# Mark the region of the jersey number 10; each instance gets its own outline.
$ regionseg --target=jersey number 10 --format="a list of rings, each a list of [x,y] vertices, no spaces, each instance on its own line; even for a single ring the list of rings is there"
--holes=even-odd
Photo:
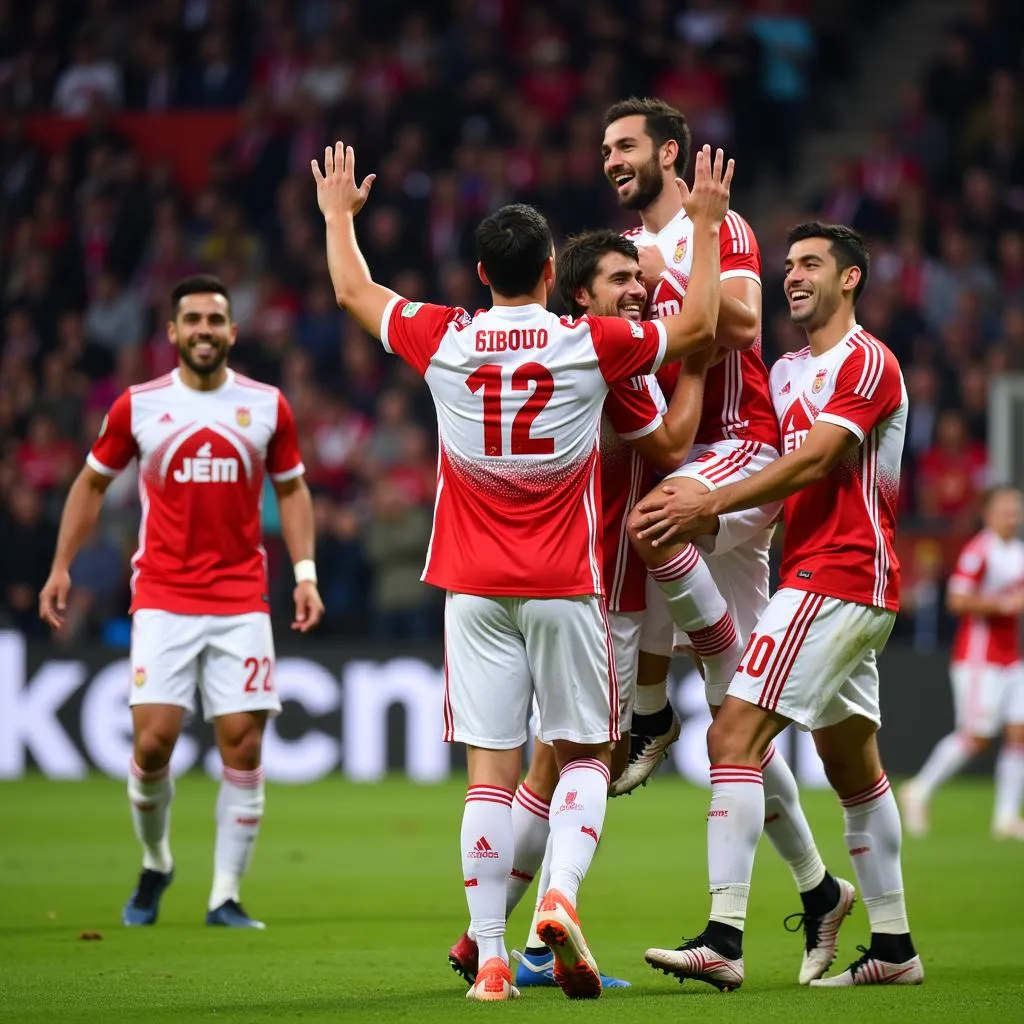
[[[554,453],[554,437],[533,437],[530,432],[535,419],[548,403],[554,391],[554,380],[548,369],[540,363],[530,362],[516,368],[511,374],[511,388],[513,392],[532,391],[515,416],[512,425],[510,439],[510,454],[514,456],[523,455],[549,455]],[[503,384],[502,367],[497,364],[484,364],[467,377],[466,384],[472,393],[483,392],[483,428],[485,456],[500,457],[504,455],[503,423],[502,416]]]

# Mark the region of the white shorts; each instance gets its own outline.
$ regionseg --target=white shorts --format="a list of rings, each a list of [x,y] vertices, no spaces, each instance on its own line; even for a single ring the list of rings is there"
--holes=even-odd
[[[491,749],[512,749],[525,744],[531,700],[536,691],[540,722],[537,737],[548,743],[559,738],[582,744],[598,744],[617,740],[619,699],[616,668],[604,599],[599,597],[537,598],[487,597],[448,592],[445,609],[445,691],[444,698],[445,740]]]
[[[750,637],[740,665],[728,689],[728,694],[779,714],[806,730],[824,728],[858,714],[880,726],[879,681],[876,656],[884,647],[895,621],[895,612],[784,587],[775,593]]]
[[[182,615],[154,609],[141,609],[133,614],[130,657],[133,675],[129,705],[158,704],[178,705],[194,713],[196,689],[200,692],[204,717],[207,721],[228,714],[265,710],[277,715],[282,709],[274,684],[275,653],[270,618],[267,613],[256,612],[234,615]]]
[[[953,688],[957,728],[960,732],[979,737],[993,737],[998,735],[1004,725],[1024,725],[1024,664],[1019,663],[1008,665],[953,663],[950,672]]]

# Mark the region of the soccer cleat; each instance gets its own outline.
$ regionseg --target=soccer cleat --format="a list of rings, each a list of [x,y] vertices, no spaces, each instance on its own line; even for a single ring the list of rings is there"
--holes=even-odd
[[[156,924],[161,896],[173,880],[173,869],[166,873],[144,868],[140,873],[137,885],[122,911],[122,923],[126,926],[146,926]]]
[[[671,725],[667,731],[659,735],[647,735],[640,733],[632,733],[630,737],[630,750],[627,764],[620,776],[611,785],[609,791],[611,797],[624,795],[645,784],[667,755],[668,748],[679,738],[681,730],[681,721],[673,711]]]
[[[882,984],[919,985],[925,980],[923,968],[919,955],[903,963],[893,964],[874,957],[867,948],[858,945],[858,949],[863,955],[842,973],[832,977],[812,980],[809,985],[816,987],[840,987],[856,985],[878,985]]]
[[[898,801],[905,829],[908,835],[919,838],[924,836],[929,832],[930,824],[928,802],[915,782],[911,780],[901,786],[898,792]]]
[[[583,935],[579,920],[573,907],[560,891],[552,888],[547,891],[540,905],[537,934],[550,949],[554,957],[553,976],[556,983],[569,999],[599,998],[602,988],[601,975]]]
[[[557,987],[553,971],[555,961],[553,955],[549,950],[542,953],[521,952],[513,948],[512,956],[518,963],[515,979],[515,983],[520,989],[531,987]],[[631,983],[625,980],[610,977],[600,974],[602,989],[614,989],[631,987]]]
[[[466,993],[466,999],[476,1001],[507,1001],[520,998],[520,992],[512,983],[509,965],[500,957],[489,958],[480,968],[475,981]]]
[[[666,974],[675,976],[681,983],[689,979],[703,981],[725,992],[740,988],[744,979],[744,963],[742,958],[729,959],[709,945],[706,937],[702,934],[672,950],[652,948],[646,951],[645,959],[650,965]]]
[[[237,901],[229,899],[215,909],[207,912],[205,922],[208,926],[221,926],[262,930],[266,928],[265,923],[251,918]]]
[[[476,982],[479,963],[479,952],[477,943],[465,932],[460,938],[450,949],[448,953],[448,961],[453,970],[458,974],[471,986]]]
[[[1000,821],[995,823],[992,828],[992,837],[997,840],[1005,840],[1007,839],[1024,841],[1024,819],[1012,819],[1005,821]]]
[[[820,917],[813,917],[805,913],[790,914],[784,921],[785,929],[796,932],[802,925],[805,936],[805,949],[799,974],[799,983],[804,985],[823,976],[834,961],[838,950],[838,933],[843,920],[849,915],[856,900],[856,892],[852,884],[842,879],[836,878],[840,893],[838,902],[832,910]]]

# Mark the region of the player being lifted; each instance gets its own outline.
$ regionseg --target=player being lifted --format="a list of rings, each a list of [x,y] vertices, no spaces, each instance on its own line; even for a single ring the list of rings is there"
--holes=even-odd
[[[40,595],[40,616],[56,630],[63,626],[72,560],[98,521],[106,488],[133,458],[138,458],[142,514],[138,549],[132,561],[131,704],[134,740],[127,787],[134,829],[143,849],[143,869],[121,918],[126,926],[155,924],[162,894],[172,881],[174,868],[169,841],[169,818],[174,789],[169,763],[186,714],[194,711],[197,688],[206,720],[211,720],[224,769],[217,805],[214,874],[206,924],[263,929],[240,906],[239,885],[249,866],[264,810],[264,778],[260,751],[267,717],[282,709],[274,686],[274,652],[260,514],[264,476],[269,473],[279,500],[282,533],[296,573],[294,629],[304,633],[316,626],[323,614],[314,561],[314,520],[291,409],[280,391],[229,370],[226,360],[237,334],[226,288],[216,277],[198,276],[182,280],[172,289],[168,338],[178,351],[178,368],[165,376],[130,388],[114,402],[65,504],[51,573]]]
[[[899,573],[894,544],[900,466],[907,414],[907,396],[899,366],[891,351],[855,323],[854,304],[867,281],[869,253],[851,229],[812,222],[792,229],[784,283],[792,320],[804,328],[810,346],[779,359],[769,381],[786,454],[745,480],[698,495],[668,481],[636,508],[642,538],[659,547],[704,534],[720,515],[784,499],[785,528],[780,586],[757,623],[708,737],[713,792],[707,821],[711,911],[705,931],[675,950],[648,949],[647,962],[678,977],[701,979],[721,989],[737,988],[743,981],[742,939],[756,845],[765,826],[764,754],[774,737],[790,722],[811,731],[828,778],[844,808],[846,840],[870,921],[871,940],[862,957],[837,976],[811,981],[818,986],[921,983],[924,973],[910,937],[900,859],[900,815],[880,760],[875,733],[880,723],[877,654],[886,644],[898,607]]]
[[[600,995],[600,974],[585,942],[575,907],[579,886],[591,863],[603,827],[612,745],[619,737],[617,678],[605,609],[599,522],[601,503],[598,449],[600,414],[610,384],[655,371],[662,361],[707,348],[712,343],[720,290],[718,247],[701,242],[696,256],[687,311],[658,323],[637,323],[618,318],[559,319],[544,308],[554,284],[554,253],[549,226],[536,210],[523,206],[505,207],[481,221],[476,234],[481,278],[492,290],[493,306],[472,316],[464,310],[409,302],[373,281],[355,240],[354,217],[368,196],[373,176],[356,186],[353,151],[340,145],[326,152],[324,170],[313,164],[319,204],[326,220],[328,261],[339,304],[424,376],[433,397],[439,424],[438,496],[424,580],[447,590],[444,722],[446,739],[467,744],[469,782],[461,831],[462,874],[481,966],[468,998],[499,1001],[515,997],[505,949],[506,893],[515,848],[512,813],[531,698],[537,694],[540,737],[553,744],[560,774],[549,809],[552,848],[550,878],[537,930],[555,957],[554,978],[570,998]],[[714,234],[726,212],[732,168],[701,152],[687,207],[706,238]]]
[[[907,832],[920,837],[929,830],[929,801],[939,786],[981,751],[1003,730],[1005,740],[996,767],[996,788],[992,830],[994,838],[1024,839],[1024,822],[1021,818],[1021,805],[1024,794],[1024,676],[1019,637],[1020,618],[1024,611],[1024,544],[1018,535],[1024,520],[1024,503],[1019,489],[997,486],[985,497],[984,529],[963,548],[948,586],[947,607],[961,619],[955,637],[951,669],[957,729],[939,742],[920,771],[900,789],[899,797]]]
[[[674,622],[703,662],[706,696],[713,716],[721,704],[747,638],[768,603],[770,538],[781,504],[773,501],[716,518],[694,543],[653,546],[631,536],[651,573],[642,631],[629,764],[611,791],[615,795],[629,791],[648,778],[680,731],[666,696]],[[760,253],[751,228],[737,213],[729,211],[719,230],[722,295],[716,334],[722,357],[708,369],[696,442],[683,465],[668,475],[677,489],[697,496],[746,477],[778,458],[779,432],[760,350],[761,310]],[[696,227],[680,203],[674,179],[689,163],[690,131],[683,114],[658,99],[633,99],[612,105],[605,114],[604,170],[623,207],[639,211],[642,224],[626,234],[637,245],[650,299],[648,316],[661,316],[686,307]],[[822,976],[836,957],[838,929],[855,899],[852,885],[828,873],[815,844],[790,767],[772,745],[767,746],[762,763],[769,840],[788,865],[801,896],[804,951],[798,980],[803,984]],[[674,385],[674,370],[658,374],[668,394]]]
[[[603,566],[611,637],[619,685],[619,727],[622,740],[613,748],[611,770],[613,784],[626,765],[645,591],[646,569],[628,541],[625,524],[634,504],[653,482],[649,464],[667,472],[680,464],[690,449],[700,415],[706,362],[714,352],[711,347],[686,360],[670,405],[663,416],[653,392],[661,393],[653,377],[633,379],[613,385],[605,402],[600,444],[603,538]],[[519,962],[515,983],[519,988],[554,985],[552,955],[540,940],[536,928],[549,873],[549,807],[559,776],[552,745],[535,740],[528,773],[517,789],[513,804],[514,855],[507,893],[507,917],[514,910],[539,872],[538,898],[525,951],[512,950]],[[646,305],[647,295],[634,244],[613,230],[596,230],[569,238],[557,256],[556,275],[560,294],[572,317],[617,316],[639,323]],[[450,965],[472,985],[478,969],[478,951],[474,936],[467,931],[449,951]],[[628,983],[602,976],[603,987],[625,987]]]

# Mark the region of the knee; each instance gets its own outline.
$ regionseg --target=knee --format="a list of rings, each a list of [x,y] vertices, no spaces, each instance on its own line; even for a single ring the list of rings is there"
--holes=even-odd
[[[752,756],[746,748],[750,747],[722,715],[718,715],[712,721],[707,734],[707,750],[711,764],[745,764]]]
[[[822,757],[822,762],[826,777],[833,790],[842,798],[853,796],[873,786],[879,779],[883,771],[880,761],[875,757],[867,757],[837,754],[830,754]]]
[[[156,771],[164,767],[169,763],[177,738],[176,732],[153,724],[139,731],[135,738],[134,751],[135,760],[139,767],[145,771]]]
[[[966,749],[972,757],[980,755],[991,745],[992,741],[991,737],[970,735],[963,737],[964,745]]]
[[[223,743],[221,752],[224,763],[231,768],[242,771],[250,771],[259,767],[261,762],[262,732],[258,729],[251,729]]]

